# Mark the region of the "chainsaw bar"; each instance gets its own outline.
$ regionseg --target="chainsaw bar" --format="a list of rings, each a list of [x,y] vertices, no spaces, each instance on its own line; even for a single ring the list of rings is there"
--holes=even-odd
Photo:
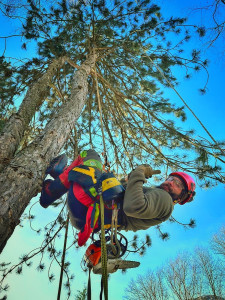
[[[134,268],[138,267],[140,264],[140,262],[124,260],[120,259],[108,259],[107,264],[107,273],[113,273],[117,271],[119,269],[126,270],[124,269]],[[102,274],[102,266],[101,262],[94,266],[93,269],[93,273],[96,274]]]

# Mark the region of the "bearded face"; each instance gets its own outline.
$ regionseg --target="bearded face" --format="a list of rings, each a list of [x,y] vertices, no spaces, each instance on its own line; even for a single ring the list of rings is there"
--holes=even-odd
[[[181,201],[182,198],[182,201],[185,195],[185,187],[183,183],[180,178],[173,176],[171,176],[169,177],[158,187],[168,192],[174,201],[178,202]]]

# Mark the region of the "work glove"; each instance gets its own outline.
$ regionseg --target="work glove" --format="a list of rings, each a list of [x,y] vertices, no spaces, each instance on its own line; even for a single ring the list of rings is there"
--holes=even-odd
[[[159,174],[162,172],[159,170],[154,170],[150,167],[151,166],[147,164],[143,164],[139,166],[135,169],[138,170],[139,170],[143,172],[146,179],[151,178],[153,174],[154,175]]]

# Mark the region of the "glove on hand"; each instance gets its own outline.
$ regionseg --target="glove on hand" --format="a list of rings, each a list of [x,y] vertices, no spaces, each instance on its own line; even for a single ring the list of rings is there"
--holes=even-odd
[[[152,177],[152,175],[159,174],[162,172],[159,170],[153,170],[148,164],[144,164],[139,166],[135,169],[141,170],[144,174],[145,178],[147,179]]]

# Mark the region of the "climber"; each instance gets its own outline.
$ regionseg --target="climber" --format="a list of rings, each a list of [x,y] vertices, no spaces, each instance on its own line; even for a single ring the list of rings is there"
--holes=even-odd
[[[123,203],[123,221],[124,229],[134,231],[147,229],[152,226],[159,224],[167,220],[171,215],[175,204],[178,203],[181,205],[192,201],[195,194],[195,182],[191,176],[183,172],[177,172],[171,173],[167,179],[160,185],[156,187],[142,187],[148,178],[155,174],[159,174],[160,170],[152,170],[151,166],[141,165],[130,173],[125,192]]]
[[[178,203],[182,205],[193,200],[195,193],[195,182],[189,175],[183,172],[177,172],[171,173],[167,179],[159,186],[152,188],[143,186],[147,179],[161,172],[158,170],[154,170],[148,165],[140,165],[129,174],[129,179],[121,181],[118,185],[116,178],[110,178],[110,180],[116,188],[117,198],[122,203],[118,215],[118,222],[119,230],[134,231],[147,229],[152,226],[162,223],[170,217],[174,208],[174,204]],[[81,246],[86,242],[92,232],[100,229],[99,220],[92,220],[96,218],[96,204],[99,199],[97,188],[99,180],[107,174],[102,171],[102,165],[100,157],[93,149],[86,151],[82,151],[75,161],[68,167],[66,167],[67,159],[65,155],[61,155],[52,161],[45,173],[51,175],[55,180],[48,179],[44,181],[40,199],[40,204],[46,208],[68,191],[67,204],[72,225],[81,231],[78,235],[78,244]],[[110,226],[111,220],[112,210],[106,208],[104,213],[105,217],[105,226]]]

